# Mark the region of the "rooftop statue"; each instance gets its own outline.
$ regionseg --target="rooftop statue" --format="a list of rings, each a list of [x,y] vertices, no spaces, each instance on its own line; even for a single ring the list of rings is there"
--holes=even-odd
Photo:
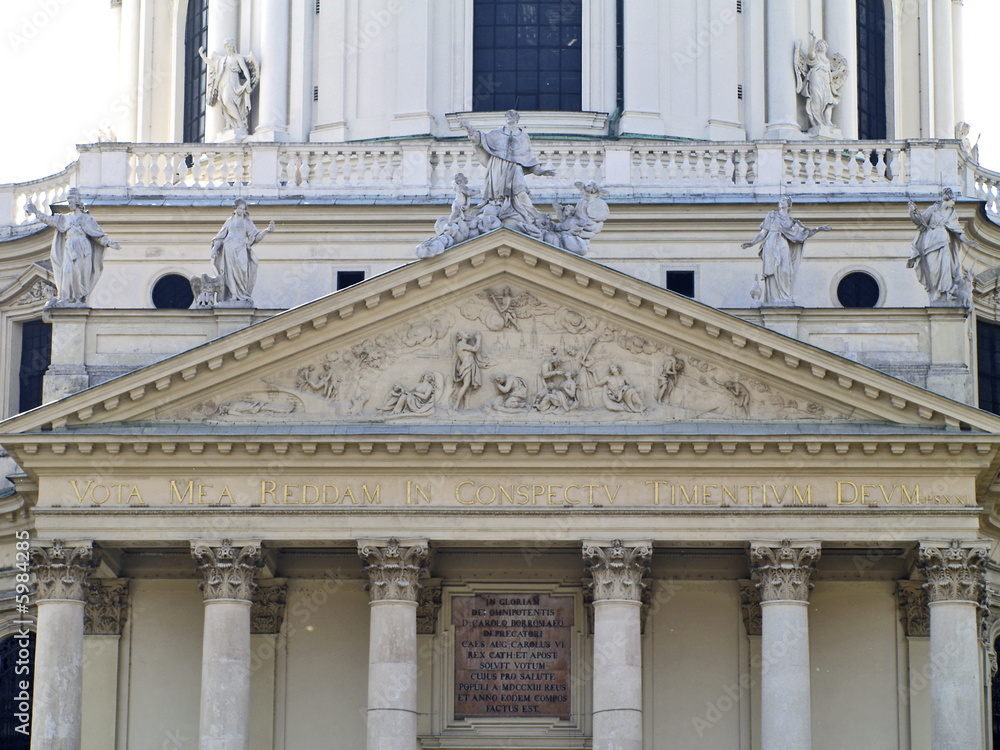
[[[581,199],[574,205],[553,204],[554,215],[546,215],[533,206],[526,180],[526,175],[553,176],[556,172],[543,168],[534,154],[529,136],[518,124],[519,114],[511,109],[506,114],[504,127],[488,132],[475,130],[467,121],[461,122],[474,146],[478,159],[485,168],[484,189],[470,188],[466,176],[460,173],[455,176],[456,195],[450,216],[440,218],[435,225],[436,235],[420,244],[415,251],[422,258],[436,256],[455,245],[482,234],[504,227],[583,256],[589,250],[589,240],[600,231],[610,211],[602,197],[605,193],[595,184],[574,183],[581,192]],[[472,206],[472,198],[481,195],[479,204]]]
[[[761,277],[763,284],[763,293],[760,301],[762,306],[769,307],[794,306],[794,284],[805,241],[818,232],[831,230],[827,225],[809,229],[790,216],[791,198],[784,195],[779,201],[778,209],[768,212],[757,235],[750,241],[740,245],[745,249],[761,243],[760,256],[763,263]]]
[[[233,131],[234,138],[241,140],[248,135],[248,119],[251,106],[251,94],[259,80],[259,67],[252,53],[242,55],[236,51],[235,40],[227,39],[224,44],[225,52],[206,55],[203,47],[199,49],[199,53],[206,64],[208,76],[206,98],[208,106],[219,106],[223,113],[226,129]]]
[[[51,249],[51,263],[57,287],[57,298],[48,304],[55,306],[85,306],[88,298],[103,271],[103,254],[105,248],[118,249],[120,244],[110,240],[98,223],[89,213],[80,199],[78,191],[74,188],[69,191],[67,202],[71,211],[67,214],[50,215],[41,213],[30,200],[25,206],[26,213],[56,230]]]
[[[955,210],[955,195],[951,188],[944,188],[938,201],[921,213],[912,201],[908,203],[910,218],[918,227],[918,232],[911,245],[911,254],[906,267],[915,268],[919,280],[929,293],[931,305],[959,305],[963,302],[965,277],[959,256],[962,243],[977,249],[977,243],[965,236]]]
[[[839,138],[843,135],[832,121],[833,108],[840,102],[840,93],[848,77],[848,65],[845,57],[840,54],[829,55],[827,42],[811,33],[808,48],[804,49],[801,41],[796,43],[794,57],[797,91],[806,98],[806,111],[810,121],[809,135]]]
[[[234,201],[234,212],[213,240],[212,249],[212,261],[222,283],[223,299],[217,306],[248,307],[253,306],[252,294],[256,281],[259,262],[252,250],[253,246],[276,228],[272,220],[266,229],[258,230],[250,218],[246,202],[241,197]]]

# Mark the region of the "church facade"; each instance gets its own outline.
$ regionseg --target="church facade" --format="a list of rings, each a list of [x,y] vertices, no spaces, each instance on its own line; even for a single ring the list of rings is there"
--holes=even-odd
[[[0,597],[0,678],[8,701],[0,735],[10,746],[44,750],[295,750],[299,748],[613,750],[993,747],[996,616],[1000,383],[997,377],[998,174],[981,167],[961,111],[961,2],[588,0],[140,2],[120,1],[122,110],[101,143],[80,146],[80,160],[52,178],[0,188],[0,298],[3,593]]]

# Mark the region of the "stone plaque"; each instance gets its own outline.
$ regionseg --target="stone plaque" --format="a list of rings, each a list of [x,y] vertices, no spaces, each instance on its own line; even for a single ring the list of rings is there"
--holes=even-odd
[[[574,615],[574,597],[526,593],[490,593],[455,597],[452,601],[453,624],[455,629],[455,718],[544,717],[570,719],[570,641]]]

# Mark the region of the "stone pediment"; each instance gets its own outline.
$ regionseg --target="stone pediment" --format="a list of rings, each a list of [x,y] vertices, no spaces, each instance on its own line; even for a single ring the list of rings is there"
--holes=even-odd
[[[1000,420],[989,415],[570,254],[502,230],[460,246],[432,259],[419,261],[104,384],[6,421],[4,433],[89,425],[112,428],[112,423],[240,425],[335,425],[337,431],[363,430],[365,425],[442,427],[505,424],[528,431],[547,425],[662,425],[673,422],[713,424],[712,431],[727,432],[734,423],[803,423],[798,432],[823,423],[883,423],[930,429],[966,426],[995,433]]]
[[[43,305],[56,297],[56,289],[53,276],[50,270],[34,262],[15,281],[0,291],[0,307],[14,308],[21,307],[31,307],[39,304]]]

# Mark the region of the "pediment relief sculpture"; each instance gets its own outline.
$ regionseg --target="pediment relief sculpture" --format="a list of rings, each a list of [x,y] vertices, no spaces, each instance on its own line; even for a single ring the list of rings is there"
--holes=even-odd
[[[818,403],[804,393],[797,396],[721,360],[711,360],[665,339],[654,339],[627,328],[597,312],[575,309],[514,286],[497,284],[428,310],[425,315],[344,345],[333,345],[310,358],[264,374],[239,388],[166,415],[172,419],[198,419],[213,422],[381,422],[430,418],[474,422],[573,420],[603,422],[689,420],[843,420],[851,416],[833,406]]]

